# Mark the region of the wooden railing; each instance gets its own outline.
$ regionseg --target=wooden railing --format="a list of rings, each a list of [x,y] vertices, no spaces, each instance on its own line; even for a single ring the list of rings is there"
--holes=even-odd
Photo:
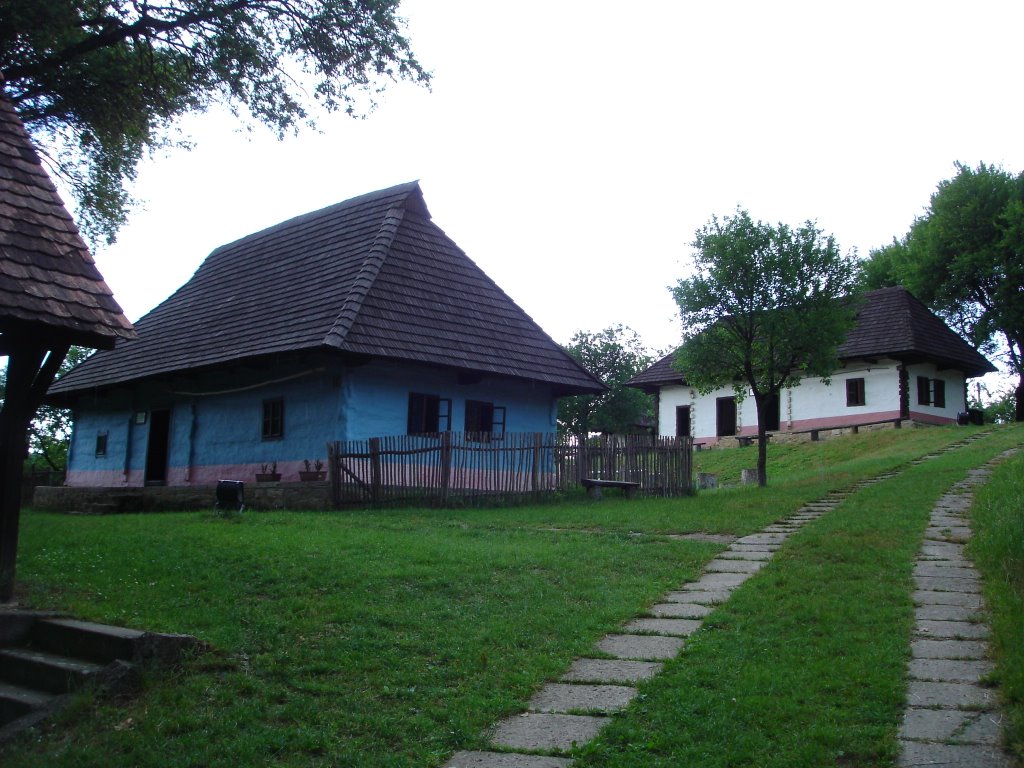
[[[540,433],[508,433],[500,435],[445,432],[432,435],[407,435],[328,443],[328,464],[334,505],[385,505],[407,503],[439,505],[460,505],[470,503],[511,504],[573,489],[585,478],[639,482],[641,494],[671,496],[692,493],[692,440],[688,438],[653,438],[649,436],[615,436],[584,439]]]

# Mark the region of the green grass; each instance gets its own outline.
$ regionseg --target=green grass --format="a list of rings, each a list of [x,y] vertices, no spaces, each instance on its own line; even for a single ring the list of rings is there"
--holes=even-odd
[[[1024,451],[997,467],[990,482],[977,493],[972,510],[972,526],[976,532],[968,547],[968,553],[982,573],[985,583],[985,596],[990,609],[993,634],[992,646],[997,667],[994,679],[998,681],[1007,719],[1004,729],[1008,746],[1018,760],[1024,762]]]
[[[23,516],[19,573],[23,602],[99,621],[197,635],[215,647],[181,673],[153,674],[140,698],[121,704],[82,697],[62,721],[0,750],[3,766],[252,765],[437,766],[458,749],[482,748],[482,731],[504,716],[522,711],[531,694],[591,648],[595,640],[641,612],[664,592],[694,577],[720,546],[669,539],[661,534],[700,531],[750,533],[832,488],[844,487],[970,434],[966,429],[885,431],[798,447],[772,446],[769,489],[731,488],[683,499],[607,500],[596,505],[583,499],[511,509],[246,514],[236,521],[200,513],[88,518],[29,512]],[[714,615],[685,653],[581,760],[592,766],[705,764],[711,754],[729,756],[707,765],[802,765],[883,763],[892,754],[909,632],[909,564],[920,540],[926,508],[965,468],[1022,439],[1022,430],[1002,430],[992,437],[864,492],[794,539],[771,565]],[[751,449],[705,453],[701,460],[740,465]]]

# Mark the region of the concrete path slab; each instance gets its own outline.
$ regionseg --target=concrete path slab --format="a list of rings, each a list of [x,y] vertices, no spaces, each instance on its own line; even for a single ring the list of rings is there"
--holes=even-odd
[[[756,533],[737,539],[736,544],[781,544],[788,538],[789,534],[785,533]]]
[[[660,618],[668,618],[693,619],[702,618],[706,616],[714,610],[714,606],[695,603],[660,603],[651,607],[650,612],[653,616]]]
[[[920,707],[933,707],[957,709],[971,709],[992,707],[996,700],[993,690],[969,683],[947,682],[936,682],[911,680],[908,684],[907,701],[909,706]]]
[[[918,590],[911,594],[913,601],[919,605],[950,605],[970,607],[979,610],[983,608],[983,601],[979,593],[952,592],[933,590]]]
[[[990,633],[988,626],[984,624],[961,621],[917,620],[915,630],[919,635],[942,639],[983,639],[989,637]]]
[[[744,583],[753,574],[741,573],[705,573],[696,581],[682,586],[683,591],[700,591],[726,589],[738,586]]]
[[[743,560],[750,561],[766,561],[771,559],[773,553],[766,550],[762,551],[736,550],[730,548],[718,554],[717,559]]]
[[[707,563],[706,570],[707,573],[733,573],[752,574],[757,572],[767,564],[763,561],[736,559],[724,559],[719,557]]]
[[[709,589],[705,590],[690,590],[667,593],[663,598],[666,602],[693,603],[705,605],[715,605],[726,602],[731,595],[731,589],[722,588],[713,590]]]
[[[524,713],[507,719],[498,724],[491,738],[491,744],[498,747],[523,750],[570,751],[577,745],[582,745],[592,740],[600,730],[609,721],[608,717],[534,713]]]
[[[897,764],[901,768],[909,768],[921,766],[941,766],[945,768],[1010,768],[1010,762],[1006,755],[998,748],[974,745],[952,745],[937,743],[908,741],[904,743],[904,750]]]
[[[698,620],[679,618],[638,618],[627,623],[624,627],[625,632],[675,636],[684,637],[688,636],[700,628],[702,621]]]
[[[906,711],[898,735],[899,739],[920,740],[947,741],[951,739],[953,735],[965,727],[971,718],[978,714],[965,711],[942,709],[911,708]]]
[[[572,760],[565,758],[509,753],[486,752],[476,751],[464,751],[455,754],[442,768],[567,768],[571,765]]]
[[[549,713],[597,713],[609,714],[624,709],[639,692],[632,686],[549,683],[531,699],[527,709],[534,712]]]
[[[599,650],[620,659],[633,660],[658,661],[672,659],[679,653],[684,643],[682,638],[674,637],[643,635],[611,634],[601,639],[595,646]]]
[[[986,645],[983,641],[967,640],[942,640],[918,639],[911,642],[911,650],[914,658],[951,659],[984,659],[986,652]]]
[[[662,663],[640,661],[596,659],[581,658],[574,661],[567,672],[560,680],[567,682],[579,682],[621,684],[636,683],[654,677],[663,667]]]
[[[914,581],[918,590],[961,592],[976,594],[981,593],[980,580],[974,579],[955,578],[931,576],[914,576]]]
[[[772,553],[776,551],[780,548],[781,544],[743,544],[735,543],[729,547],[729,551],[738,552],[765,552]]]
[[[919,576],[936,576],[946,578],[959,578],[975,580],[979,578],[977,572],[971,567],[947,565],[931,562],[920,562],[915,565],[913,573]]]
[[[915,618],[920,619],[947,621],[972,621],[981,615],[978,609],[971,607],[952,605],[937,604],[935,605],[920,605],[915,608]]]
[[[915,658],[910,661],[908,671],[910,677],[919,680],[926,680],[948,682],[966,682],[977,683],[994,669],[991,661],[976,659],[968,660]]]

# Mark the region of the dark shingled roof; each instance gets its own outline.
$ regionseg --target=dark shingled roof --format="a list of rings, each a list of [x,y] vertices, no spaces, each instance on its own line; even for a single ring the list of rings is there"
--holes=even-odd
[[[968,378],[997,370],[990,363],[905,289],[899,286],[866,292],[854,327],[838,350],[839,359],[889,357],[910,362],[928,360],[938,365],[963,371]],[[662,385],[685,383],[685,377],[673,367],[675,351],[632,378],[626,385],[651,391]]]
[[[131,326],[113,297],[41,162],[22,123],[7,98],[0,93],[0,333],[42,333],[79,345],[110,348],[117,337],[130,338],[134,335]]]
[[[119,342],[115,350],[96,354],[52,386],[51,394],[74,392],[274,354],[320,350],[428,364],[549,383],[560,393],[600,392],[605,389],[527,316],[432,220],[418,184],[414,182],[364,195],[284,222],[214,250],[186,284],[135,324],[139,340]]]

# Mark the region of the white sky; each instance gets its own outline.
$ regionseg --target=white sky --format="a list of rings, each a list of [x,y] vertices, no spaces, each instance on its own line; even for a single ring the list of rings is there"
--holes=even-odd
[[[618,322],[636,329],[650,348],[665,349],[679,340],[680,327],[667,287],[685,274],[694,232],[714,214],[729,215],[739,204],[760,220],[797,224],[810,218],[862,256],[906,231],[940,181],[954,175],[953,161],[997,163],[1014,172],[1024,169],[1020,51],[1024,2],[874,2],[673,2],[404,0],[402,11],[416,56],[435,75],[432,93],[406,84],[390,87],[366,121],[335,115],[321,118],[319,135],[307,130],[280,143],[261,127],[247,135],[225,113],[193,117],[182,124],[195,149],[158,155],[142,165],[134,193],[143,200],[114,246],[95,253],[101,271],[131,320],[137,319],[186,281],[213,248],[298,214],[397,183],[419,179],[435,222],[556,340],[565,344],[576,329],[597,330]]]

